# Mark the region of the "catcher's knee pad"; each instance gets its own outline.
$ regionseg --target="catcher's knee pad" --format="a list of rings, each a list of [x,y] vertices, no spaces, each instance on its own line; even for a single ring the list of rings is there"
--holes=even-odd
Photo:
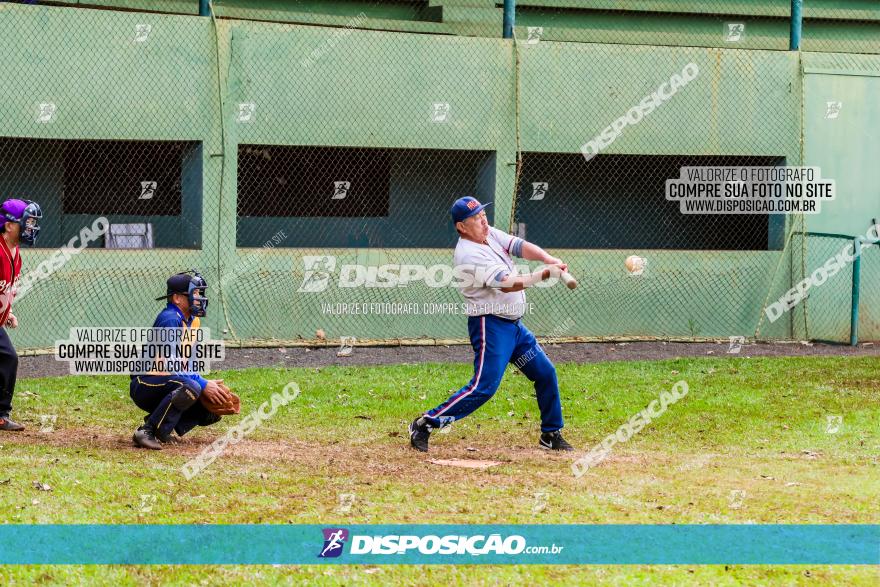
[[[188,381],[184,381],[177,388],[172,391],[172,398],[171,402],[174,407],[182,411],[192,407],[198,399],[202,391],[197,384]]]

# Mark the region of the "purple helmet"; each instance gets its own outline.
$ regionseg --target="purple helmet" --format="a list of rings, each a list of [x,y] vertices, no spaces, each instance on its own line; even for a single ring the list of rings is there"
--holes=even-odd
[[[0,206],[0,210],[7,222],[17,222],[21,227],[20,240],[25,243],[32,246],[34,245],[39,231],[39,220],[43,218],[40,206],[35,202],[29,200],[15,199],[8,199]]]

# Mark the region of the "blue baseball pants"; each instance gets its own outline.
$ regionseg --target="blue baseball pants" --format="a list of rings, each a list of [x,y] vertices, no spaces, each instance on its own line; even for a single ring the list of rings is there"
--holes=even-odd
[[[491,315],[468,317],[468,329],[475,354],[474,365],[474,375],[470,382],[441,404],[425,414],[427,422],[435,428],[440,428],[469,415],[492,397],[498,388],[508,363],[514,363],[527,378],[533,382],[541,417],[541,432],[552,432],[563,428],[562,410],[555,367],[538,344],[533,334],[518,320],[514,321]]]

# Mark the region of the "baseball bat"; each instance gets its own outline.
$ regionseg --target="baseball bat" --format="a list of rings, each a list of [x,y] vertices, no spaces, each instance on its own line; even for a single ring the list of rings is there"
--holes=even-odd
[[[578,283],[576,279],[567,271],[563,271],[560,275],[560,278],[562,281],[569,289],[573,290],[577,287]]]
[[[562,271],[556,266],[550,266],[549,268],[550,276],[560,279],[568,288],[573,290],[577,287],[578,283],[576,279],[572,275],[566,271]]]

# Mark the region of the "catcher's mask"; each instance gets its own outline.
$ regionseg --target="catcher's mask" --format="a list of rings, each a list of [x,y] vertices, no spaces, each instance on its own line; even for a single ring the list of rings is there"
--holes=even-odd
[[[208,286],[206,280],[197,270],[193,269],[189,272],[193,274],[188,289],[188,296],[191,316],[205,317],[207,311],[208,301],[206,290]]]
[[[42,218],[41,206],[32,200],[12,199],[5,201],[2,205],[2,213],[6,221],[18,223],[21,227],[20,234],[20,241],[30,246],[34,245],[40,229],[39,222]]]
[[[206,295],[207,283],[203,276],[196,269],[191,270],[173,275],[167,281],[167,290],[165,295],[160,297],[156,298],[157,301],[166,299],[173,294],[180,294],[188,296],[190,316],[205,317],[208,304],[208,299]]]

